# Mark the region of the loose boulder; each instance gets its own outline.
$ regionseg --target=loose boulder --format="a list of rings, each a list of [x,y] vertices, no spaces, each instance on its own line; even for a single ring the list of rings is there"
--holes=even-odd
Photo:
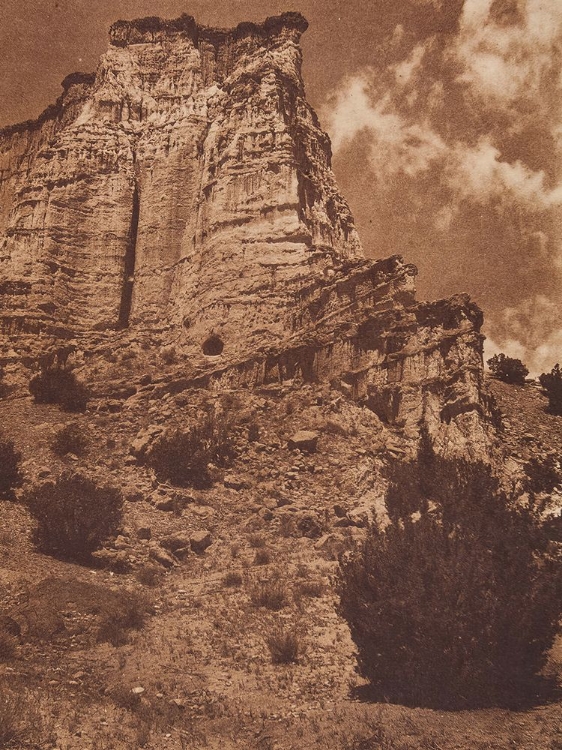
[[[299,450],[303,452],[310,453],[316,452],[319,437],[319,433],[315,431],[300,430],[291,437],[288,442],[288,448],[291,450]]]

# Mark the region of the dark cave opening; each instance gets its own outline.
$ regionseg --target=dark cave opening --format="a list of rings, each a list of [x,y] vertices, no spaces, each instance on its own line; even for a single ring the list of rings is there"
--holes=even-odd
[[[127,241],[127,245],[124,260],[123,278],[118,325],[120,329],[128,327],[132,304],[136,255],[136,248],[139,222],[140,208],[140,197],[138,186],[135,184],[132,200],[132,206],[131,221]]]
[[[224,343],[221,338],[215,335],[211,335],[202,345],[203,353],[207,356],[219,356],[222,352],[224,348]]]

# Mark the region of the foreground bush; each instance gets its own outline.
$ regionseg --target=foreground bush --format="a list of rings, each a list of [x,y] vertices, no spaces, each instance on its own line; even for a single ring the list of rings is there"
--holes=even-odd
[[[146,457],[146,463],[153,468],[159,480],[168,482],[180,486],[190,486],[201,489],[212,487],[212,479],[208,465],[226,466],[234,456],[231,422],[218,419],[211,414],[207,414],[200,423],[185,431],[178,429],[167,432],[161,436],[151,448]]]
[[[51,554],[79,561],[89,561],[92,552],[99,548],[104,540],[116,534],[122,518],[122,496],[120,490],[113,487],[97,485],[93,480],[78,473],[65,473],[54,482],[48,482],[31,488],[25,495],[23,500],[37,521],[35,540],[40,549]]]
[[[347,621],[357,647],[359,670],[384,697],[392,701],[454,708],[507,701],[523,696],[533,687],[533,679],[545,664],[547,654],[557,633],[562,585],[560,563],[549,555],[548,542],[530,510],[515,507],[501,491],[486,465],[454,462],[433,458],[433,497],[424,497],[424,482],[412,483],[412,464],[406,466],[405,474],[419,501],[419,510],[410,515],[390,511],[392,522],[383,530],[371,526],[365,544],[342,561],[339,581],[340,611]]]
[[[42,368],[40,373],[35,376],[30,380],[29,389],[36,403],[59,404],[63,410],[70,412],[82,412],[86,410],[88,399],[88,389],[76,379],[75,374],[68,368],[51,366]]]
[[[507,383],[521,385],[525,383],[525,379],[529,372],[526,366],[518,359],[508,357],[504,354],[500,353],[487,360],[488,367],[493,375],[499,379]]]
[[[20,472],[21,454],[16,450],[12,441],[0,438],[0,496],[11,496],[14,489],[21,485],[22,478]]]
[[[539,380],[546,392],[549,400],[549,405],[548,410],[553,414],[558,416],[562,415],[562,370],[559,364],[556,364],[550,373],[544,373],[540,375]]]

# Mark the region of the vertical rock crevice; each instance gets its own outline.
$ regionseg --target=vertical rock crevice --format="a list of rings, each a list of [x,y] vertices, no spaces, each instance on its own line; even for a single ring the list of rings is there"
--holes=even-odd
[[[138,185],[135,181],[132,198],[132,203],[131,220],[127,240],[127,244],[124,259],[123,277],[121,295],[118,324],[118,328],[128,328],[132,306],[133,293],[134,287],[134,277],[136,258],[136,249],[138,233],[140,212],[140,194]]]

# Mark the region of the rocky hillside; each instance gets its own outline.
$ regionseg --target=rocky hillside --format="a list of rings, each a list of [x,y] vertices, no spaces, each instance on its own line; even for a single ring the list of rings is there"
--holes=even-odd
[[[174,394],[163,381],[152,388],[125,398],[93,398],[87,412],[69,417],[55,406],[34,404],[29,396],[0,401],[0,419],[22,453],[27,482],[47,483],[66,469],[80,471],[124,490],[125,512],[119,535],[94,556],[98,563],[85,567],[39,553],[32,541],[33,522],[24,506],[3,500],[0,542],[0,586],[5,648],[7,627],[12,651],[0,659],[0,691],[17,716],[18,740],[7,747],[78,750],[100,748],[278,748],[424,750],[428,747],[456,750],[488,749],[556,750],[560,737],[560,705],[537,698],[536,705],[514,712],[499,710],[444,712],[369,702],[362,681],[355,675],[353,648],[347,627],[337,614],[333,583],[338,554],[363,537],[368,519],[384,514],[382,467],[409,456],[412,444],[403,426],[384,424],[369,407],[328,386],[291,384],[215,393],[197,388]],[[178,488],[160,480],[142,458],[153,439],[213,411],[229,422],[236,455],[228,467],[213,469],[213,486],[200,489]],[[504,461],[511,455],[520,467],[536,456],[542,462],[560,431],[556,419],[545,414],[546,399],[532,386],[518,387],[492,383],[500,408],[504,439],[498,444]],[[58,432],[71,422],[87,440],[79,454],[56,455],[51,447]],[[296,663],[273,664],[270,649],[286,632],[296,638]],[[548,672],[560,673],[560,648],[552,653]],[[532,413],[523,432],[517,421]],[[176,366],[163,363],[160,369],[171,374]]]

